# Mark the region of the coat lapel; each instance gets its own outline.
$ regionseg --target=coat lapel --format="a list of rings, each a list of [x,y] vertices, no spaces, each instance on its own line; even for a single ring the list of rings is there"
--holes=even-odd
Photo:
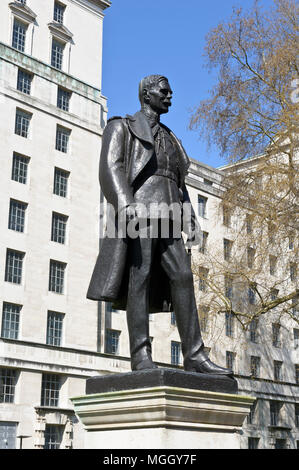
[[[128,120],[129,127],[132,132],[138,139],[146,142],[154,146],[154,140],[151,128],[147,119],[143,113],[139,111],[132,116],[128,115],[126,117]]]
[[[135,137],[131,155],[129,156],[130,160],[128,176],[129,182],[131,185],[149,161],[153,154],[154,150],[154,140],[151,128],[149,124],[147,119],[142,112],[139,111],[132,116],[128,115],[126,116],[129,128],[131,132]]]

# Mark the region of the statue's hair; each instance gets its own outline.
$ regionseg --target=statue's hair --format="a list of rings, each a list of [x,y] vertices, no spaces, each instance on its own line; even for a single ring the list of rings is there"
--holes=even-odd
[[[158,84],[160,81],[165,80],[168,82],[168,80],[165,76],[159,75],[150,75],[145,77],[140,81],[139,86],[139,100],[142,105],[144,101],[143,97],[144,89],[148,89]]]

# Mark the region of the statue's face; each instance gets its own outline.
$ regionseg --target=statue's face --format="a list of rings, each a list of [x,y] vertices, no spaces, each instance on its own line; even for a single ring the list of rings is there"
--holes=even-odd
[[[156,85],[147,90],[146,95],[146,101],[153,110],[160,114],[167,113],[168,109],[171,105],[172,91],[169,84],[167,80],[162,80]]]

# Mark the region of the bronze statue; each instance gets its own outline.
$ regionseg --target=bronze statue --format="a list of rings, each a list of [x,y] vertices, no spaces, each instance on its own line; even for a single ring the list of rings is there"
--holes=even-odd
[[[174,310],[180,336],[185,370],[202,373],[231,375],[233,371],[218,366],[209,360],[205,352],[198,319],[190,260],[182,236],[182,227],[187,234],[187,244],[197,243],[199,238],[199,229],[185,184],[185,178],[188,172],[189,160],[180,142],[170,130],[160,122],[160,115],[167,112],[171,104],[172,92],[167,78],[159,75],[151,75],[142,80],[139,87],[139,97],[141,104],[141,110],[132,116],[128,114],[125,118],[115,117],[109,120],[104,131],[100,161],[99,177],[103,194],[116,213],[115,226],[118,231],[120,216],[125,216],[126,225],[135,222],[135,227],[140,228],[139,236],[133,238],[127,233],[104,237],[89,287],[87,297],[91,299],[112,302],[114,308],[126,310],[129,335],[132,371],[156,368],[151,356],[151,344],[149,336],[149,313]],[[153,203],[171,205],[182,208],[186,203],[191,208],[189,221],[182,226],[182,211],[169,211],[168,222],[169,233],[163,234],[163,223],[168,216],[148,212]],[[153,223],[157,228],[156,236],[152,236]],[[139,206],[146,207],[146,212],[138,212]]]

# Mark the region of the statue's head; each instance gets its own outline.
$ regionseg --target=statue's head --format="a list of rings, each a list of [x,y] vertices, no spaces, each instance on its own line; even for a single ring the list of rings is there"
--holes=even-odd
[[[139,99],[142,107],[147,106],[151,107],[155,111],[159,114],[167,113],[169,106],[171,106],[172,91],[167,78],[161,75],[151,75],[142,79],[139,85]]]

